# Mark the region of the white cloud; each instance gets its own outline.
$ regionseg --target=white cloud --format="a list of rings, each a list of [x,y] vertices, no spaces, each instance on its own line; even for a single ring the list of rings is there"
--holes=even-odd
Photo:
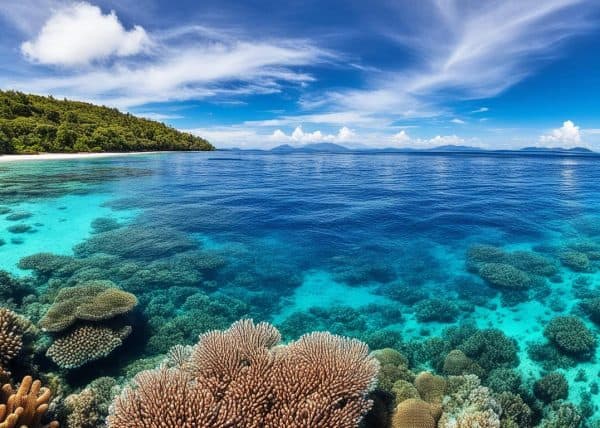
[[[410,138],[405,130],[401,130],[401,131],[397,133],[392,136],[392,141],[397,144],[405,144],[410,142],[412,138]]]
[[[489,111],[489,108],[487,107],[482,107],[480,108],[472,111],[469,113],[475,114],[480,113],[484,113]]]
[[[406,131],[402,130],[391,137],[391,141],[395,144],[404,147],[424,148],[428,148],[446,145],[461,145],[465,143],[464,139],[455,135],[451,135],[443,136],[439,135],[428,139],[416,138],[410,137]]]
[[[570,148],[580,146],[584,143],[582,143],[580,128],[574,124],[570,119],[564,122],[562,127],[553,130],[548,134],[540,136],[540,143],[544,145],[555,146],[560,146],[564,148]]]
[[[114,56],[123,57],[137,54],[144,51],[150,44],[150,40],[145,30],[138,25],[129,30],[125,30],[114,11],[104,15],[100,8],[84,2],[79,2],[63,8],[56,10],[43,26],[35,39],[24,42],[21,46],[21,51],[29,60],[43,64],[66,66],[77,66],[84,65],[97,60],[103,60]]]
[[[466,122],[465,121],[458,118],[454,118],[450,121],[453,123],[458,124],[466,124]]]
[[[50,94],[59,97],[70,97],[127,109],[147,103],[209,98],[219,96],[222,102],[230,96],[280,92],[282,83],[294,84],[313,81],[312,76],[291,69],[296,66],[317,62],[326,54],[310,45],[283,41],[270,43],[243,41],[208,42],[196,39],[195,43],[171,47],[161,46],[161,55],[130,64],[117,63],[111,66],[98,66],[93,70],[63,74],[59,77],[33,78],[8,83],[7,87],[30,92]],[[224,85],[228,82],[235,82],[235,85]]]
[[[302,126],[297,126],[291,134],[287,134],[280,129],[274,131],[269,138],[272,141],[284,143],[301,144],[324,142],[340,143],[352,141],[356,138],[355,132],[345,126],[339,129],[338,134],[324,134],[319,130],[311,132],[305,132],[302,128]]]

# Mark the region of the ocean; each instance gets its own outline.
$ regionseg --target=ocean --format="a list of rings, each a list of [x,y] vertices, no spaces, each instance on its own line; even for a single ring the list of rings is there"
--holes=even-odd
[[[95,375],[127,376],[136,364],[150,364],[176,344],[194,344],[199,334],[247,317],[273,323],[288,341],[317,329],[365,340],[371,349],[394,348],[404,353],[414,370],[443,371],[440,355],[459,348],[481,367],[483,383],[492,387],[509,373],[520,378],[515,390],[530,395],[535,381],[552,370],[563,374],[568,382],[568,401],[580,407],[586,421],[597,420],[600,401],[598,390],[597,340],[586,349],[571,349],[548,330],[550,322],[560,316],[574,317],[596,338],[600,316],[600,262],[600,157],[472,153],[287,153],[225,151],[219,152],[153,154],[110,158],[0,163],[0,268],[34,287],[35,297],[7,300],[2,304],[38,322],[58,289],[92,280],[109,280],[138,298],[132,337],[124,342],[118,355],[105,357],[94,370]],[[475,332],[501,331],[500,340],[472,349]],[[490,355],[503,349],[513,357]],[[81,379],[88,381],[95,377],[84,370]]]

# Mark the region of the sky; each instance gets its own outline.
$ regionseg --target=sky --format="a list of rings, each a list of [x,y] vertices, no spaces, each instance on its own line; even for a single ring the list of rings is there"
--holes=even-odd
[[[336,143],[351,147],[432,147],[451,143],[497,149],[531,146],[600,148],[600,2],[593,0],[370,0],[290,0],[285,2],[266,0],[102,0],[78,1],[56,0],[0,0],[0,88],[87,101],[106,105],[166,123],[178,129],[204,137],[220,148],[270,148],[281,144]]]

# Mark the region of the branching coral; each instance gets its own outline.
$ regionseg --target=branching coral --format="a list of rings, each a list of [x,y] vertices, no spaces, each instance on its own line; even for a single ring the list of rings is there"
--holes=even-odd
[[[2,388],[2,398],[0,406],[0,427],[5,428],[58,428],[58,423],[54,421],[46,425],[42,425],[42,419],[48,408],[48,404],[51,397],[51,390],[41,387],[41,382],[38,380],[33,381],[32,377],[26,376],[22,381],[18,389],[14,390],[10,384],[5,384]]]
[[[356,427],[371,405],[366,395],[373,386],[378,368],[378,362],[368,354],[368,348],[361,342],[325,333],[309,334],[286,346],[276,346],[280,339],[279,332],[269,324],[245,320],[234,323],[227,331],[213,331],[202,335],[190,355],[179,367],[141,372],[130,386],[115,400],[108,422],[111,428],[131,428],[157,426],[177,426],[182,428],[203,427]]]
[[[47,331],[56,332],[62,331],[74,324],[76,320],[95,321],[105,320],[130,311],[137,303],[137,299],[133,294],[120,290],[111,281],[90,281],[78,286],[61,289],[56,297],[52,306],[38,324]]]
[[[117,330],[106,327],[91,325],[83,325],[76,328],[64,336],[56,339],[48,349],[47,354],[56,364],[63,368],[74,368],[79,367],[87,363],[109,355],[113,350],[122,345],[123,341],[131,332],[131,327],[127,326]]]

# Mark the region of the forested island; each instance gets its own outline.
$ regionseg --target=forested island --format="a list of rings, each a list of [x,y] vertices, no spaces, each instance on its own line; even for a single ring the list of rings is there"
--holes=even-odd
[[[181,132],[162,123],[121,112],[116,109],[83,102],[64,100],[12,91],[0,91],[0,154],[57,153],[92,152],[168,151],[183,151],[214,150],[213,146],[206,140],[188,133]]]

